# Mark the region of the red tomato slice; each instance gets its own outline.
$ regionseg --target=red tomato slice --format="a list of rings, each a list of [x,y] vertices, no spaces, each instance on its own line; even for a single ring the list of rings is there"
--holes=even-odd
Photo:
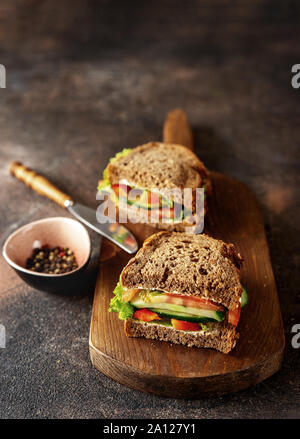
[[[116,185],[112,185],[112,188],[118,197],[120,196],[124,196],[126,197],[131,188],[127,185],[123,184],[114,184]]]
[[[125,239],[124,244],[129,245],[127,246],[133,247],[137,244],[136,243],[133,238],[132,236],[127,236]]]
[[[145,309],[139,309],[134,312],[133,317],[134,318],[143,321],[148,322],[154,320],[160,320],[160,317],[156,313],[149,310],[150,309],[143,308]]]
[[[179,330],[192,331],[196,331],[200,330],[200,325],[197,323],[188,322],[174,319],[171,319],[172,326],[176,329]]]
[[[235,310],[229,310],[228,313],[228,322],[235,326],[237,326],[240,318],[241,311],[241,307],[239,304],[239,307]]]
[[[119,196],[119,185],[117,184],[113,185],[112,184],[112,188],[116,195]]]
[[[166,293],[158,297],[157,301],[158,300],[166,303],[170,303],[191,307],[209,310],[219,311],[223,311],[223,307],[214,303],[212,301],[192,296],[187,296],[176,294],[170,293]]]

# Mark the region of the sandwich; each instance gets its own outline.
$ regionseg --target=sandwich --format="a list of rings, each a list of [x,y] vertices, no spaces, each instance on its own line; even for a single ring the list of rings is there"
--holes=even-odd
[[[103,174],[103,178],[99,183],[98,190],[109,193],[117,208],[119,213],[126,209],[132,222],[146,223],[154,227],[167,230],[185,231],[185,227],[195,225],[199,216],[203,218],[207,207],[206,197],[211,193],[211,184],[208,172],[204,165],[193,152],[184,146],[157,142],[151,142],[132,149],[125,149],[121,152],[117,153],[115,157],[111,159]],[[204,193],[202,203],[203,208],[200,213],[197,209],[197,199],[196,190],[202,188]],[[190,189],[190,195],[186,196],[186,188]]]
[[[185,345],[189,347],[212,348],[228,354],[234,347],[238,338],[237,328],[242,308],[248,301],[247,291],[241,286],[240,273],[242,258],[232,244],[228,244],[203,234],[199,235],[164,231],[153,235],[147,239],[134,258],[130,260],[123,270],[111,301],[109,311],[118,312],[119,318],[125,321],[125,332],[128,337],[142,337]]]

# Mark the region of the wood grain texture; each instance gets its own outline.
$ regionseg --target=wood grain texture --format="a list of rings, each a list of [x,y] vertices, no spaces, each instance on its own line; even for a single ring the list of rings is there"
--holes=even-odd
[[[193,150],[193,137],[192,133],[187,117],[185,113],[182,109],[178,108],[170,111],[167,116],[164,124],[163,133],[163,142],[168,143],[180,144],[185,146],[192,150]]]
[[[131,388],[164,396],[180,398],[196,398],[203,395],[219,395],[240,390],[260,382],[276,372],[280,367],[282,361],[285,341],[280,307],[261,213],[256,198],[247,186],[227,176],[214,172],[211,175],[213,186],[213,195],[209,201],[209,209],[205,221],[205,232],[212,236],[234,244],[245,259],[242,269],[242,283],[247,289],[250,297],[248,306],[243,310],[239,326],[240,338],[231,354],[225,354],[209,349],[188,348],[183,346],[145,339],[127,338],[124,331],[123,324],[114,313],[107,312],[112,293],[120,274],[130,257],[118,249],[111,251],[111,244],[104,242],[101,251],[99,272],[95,290],[89,341],[90,354],[93,365],[104,374]],[[181,112],[169,113],[164,129],[164,141],[168,131],[170,141],[174,143],[174,136],[180,139],[186,138],[190,130],[185,114]],[[154,230],[146,225],[128,225],[141,244]],[[192,149],[193,142],[189,144]]]

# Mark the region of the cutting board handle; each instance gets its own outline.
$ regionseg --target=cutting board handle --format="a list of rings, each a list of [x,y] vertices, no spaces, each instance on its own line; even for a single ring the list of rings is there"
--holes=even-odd
[[[34,171],[17,161],[11,163],[9,171],[11,175],[15,176],[19,180],[23,182],[37,193],[50,199],[58,204],[62,207],[66,207],[73,203],[70,196],[61,191],[56,187],[48,180],[44,177],[38,174]]]
[[[181,109],[177,108],[177,109],[172,110],[168,113],[164,124],[163,131],[163,142],[183,145],[193,150],[193,138],[192,131],[190,126],[185,112]]]

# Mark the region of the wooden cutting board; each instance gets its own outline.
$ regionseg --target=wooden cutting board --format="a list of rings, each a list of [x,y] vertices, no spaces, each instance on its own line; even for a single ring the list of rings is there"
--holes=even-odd
[[[219,395],[244,389],[261,381],[278,371],[282,361],[285,341],[281,314],[262,217],[256,198],[247,186],[227,176],[212,172],[213,195],[209,202],[209,210],[205,222],[205,232],[212,236],[235,244],[245,261],[241,272],[242,284],[247,288],[249,295],[249,303],[242,311],[239,327],[240,337],[234,350],[229,354],[223,354],[211,349],[190,348],[169,343],[136,338],[127,338],[124,332],[123,323],[116,314],[107,312],[112,293],[121,271],[131,257],[106,241],[102,243],[98,276],[95,291],[91,322],[89,346],[92,363],[100,371],[115,380],[131,388],[164,396],[180,398],[197,398],[203,395]],[[164,126],[164,141],[184,144],[192,148],[193,143],[192,136],[185,114],[180,110],[173,110],[168,116]],[[130,225],[130,229],[134,232],[141,244],[145,238],[153,233],[154,229],[148,226]]]

